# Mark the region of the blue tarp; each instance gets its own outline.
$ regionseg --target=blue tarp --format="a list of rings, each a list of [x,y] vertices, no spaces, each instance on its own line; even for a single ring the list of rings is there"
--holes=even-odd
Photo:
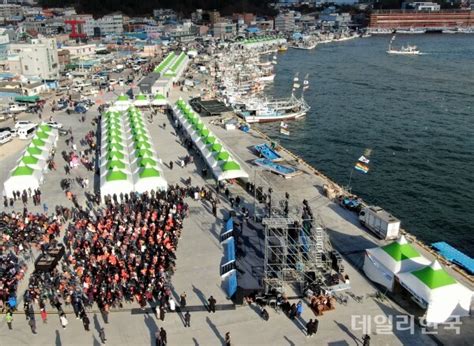
[[[229,238],[223,242],[224,250],[225,262],[228,263],[232,261],[235,261],[235,244],[234,237],[231,237]]]
[[[256,33],[260,32],[260,29],[256,27],[249,27],[245,29],[247,32],[252,33]]]
[[[444,257],[448,260],[458,265],[467,270],[470,274],[474,274],[474,259],[468,256],[445,242],[438,242],[430,244]]]
[[[237,273],[235,269],[233,269],[228,273],[220,277],[224,280],[225,280],[223,287],[225,287],[226,293],[229,298],[230,298],[236,293],[237,289]]]
[[[233,229],[233,219],[231,218],[229,218],[226,223],[226,224],[225,228],[226,232],[232,231]]]

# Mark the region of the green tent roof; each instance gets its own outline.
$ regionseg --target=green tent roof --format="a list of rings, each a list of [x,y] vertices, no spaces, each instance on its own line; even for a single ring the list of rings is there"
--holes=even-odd
[[[394,242],[392,243],[382,247],[383,250],[388,254],[396,261],[401,261],[412,258],[418,257],[421,255],[409,244],[399,244],[398,242]]]
[[[45,141],[42,140],[38,138],[34,138],[32,141],[33,144],[38,147],[42,147],[46,144]]]
[[[227,161],[221,166],[223,171],[238,170],[240,170],[240,165],[233,161]]]
[[[151,144],[145,141],[139,141],[135,142],[135,147],[141,149],[149,149],[151,148]]]
[[[162,100],[166,99],[164,95],[160,94],[156,94],[154,98],[156,100]]]
[[[201,122],[202,123],[198,123],[195,128],[197,128],[195,129],[199,131],[202,130],[204,128],[204,124]]]
[[[199,133],[202,138],[206,138],[209,134],[211,132],[207,129],[206,128],[202,129]]]
[[[35,138],[36,136],[36,138],[45,139],[49,138],[49,135],[46,133],[42,131],[37,131],[36,134]]]
[[[139,160],[139,166],[143,167],[150,166],[155,166],[157,162],[150,158],[143,158]]]
[[[148,136],[145,134],[135,134],[133,137],[136,142],[148,142],[150,140]]]
[[[39,129],[42,131],[47,133],[51,131],[52,129],[51,127],[45,124],[43,124],[39,126]]]
[[[115,151],[113,150],[121,151],[125,148],[124,147],[122,144],[118,143],[109,143],[107,146],[107,151]]]
[[[158,177],[160,176],[160,172],[157,170],[153,168],[144,168],[139,174],[140,178]]]
[[[123,94],[119,96],[117,100],[118,101],[125,101],[129,100],[129,97],[127,95]]]
[[[112,170],[107,173],[106,178],[107,182],[108,181],[127,180],[127,176],[124,172],[116,170]]]
[[[138,152],[138,156],[141,157],[151,157],[153,156],[153,152],[147,149],[139,149]]]
[[[216,138],[212,136],[208,136],[205,140],[206,145],[207,144],[211,144],[215,143],[216,139]]]
[[[17,176],[32,175],[34,171],[31,167],[27,166],[19,166],[12,172],[12,176]]]
[[[222,145],[218,143],[216,143],[212,145],[211,150],[214,152],[220,152],[222,149]]]
[[[147,100],[147,97],[143,94],[139,94],[138,96],[137,94],[136,100]]]
[[[108,158],[114,159],[116,158],[123,159],[125,156],[122,152],[114,150],[109,152],[108,153]]]
[[[35,157],[28,155],[27,156],[23,156],[21,160],[24,164],[34,164],[38,163],[39,159]]]
[[[38,147],[33,145],[34,146],[31,146],[27,148],[27,152],[31,155],[38,155],[42,154],[43,151],[39,148]]]
[[[225,151],[221,151],[217,156],[217,160],[221,161],[225,161],[229,159],[230,155],[229,153]]]
[[[108,142],[111,143],[122,143],[123,140],[121,136],[117,134],[111,134],[106,137]]]
[[[108,162],[107,167],[109,169],[117,168],[122,169],[124,169],[126,167],[125,163],[119,160],[112,160]]]
[[[416,277],[431,289],[435,289],[441,287],[457,283],[455,279],[454,279],[443,269],[434,270],[431,266],[427,266],[427,267],[411,272]]]

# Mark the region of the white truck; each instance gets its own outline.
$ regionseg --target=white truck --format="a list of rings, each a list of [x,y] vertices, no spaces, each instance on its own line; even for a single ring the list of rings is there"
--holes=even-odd
[[[359,222],[366,227],[371,231],[376,234],[379,238],[388,240],[389,239],[396,239],[399,237],[400,227],[400,220],[381,208],[376,206],[367,206],[362,209],[359,214]]]

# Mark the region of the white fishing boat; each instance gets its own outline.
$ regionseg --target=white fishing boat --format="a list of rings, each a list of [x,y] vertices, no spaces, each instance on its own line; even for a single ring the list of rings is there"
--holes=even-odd
[[[400,49],[394,49],[392,45],[395,39],[396,35],[394,35],[390,41],[389,46],[387,52],[388,54],[397,55],[418,55],[422,53],[417,49],[417,47],[413,45],[402,46]]]
[[[414,27],[407,29],[397,29],[396,32],[398,34],[424,34],[426,33],[426,29],[416,28],[412,28]]]

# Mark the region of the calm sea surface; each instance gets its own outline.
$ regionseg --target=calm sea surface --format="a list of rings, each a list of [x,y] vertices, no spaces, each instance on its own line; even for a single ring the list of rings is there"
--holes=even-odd
[[[353,164],[367,147],[372,149],[370,172],[366,175],[354,172],[351,185],[354,192],[370,203],[380,205],[401,219],[403,227],[426,242],[445,241],[474,257],[474,35],[399,35],[394,45],[416,44],[425,55],[418,56],[389,56],[386,52],[390,36],[382,36],[322,45],[312,51],[290,50],[278,56],[275,82],[269,93],[275,96],[288,96],[291,92],[292,79],[297,71],[301,77],[309,73],[310,87],[304,96],[312,108],[305,119],[289,123],[291,137],[279,135],[278,124],[258,125],[264,131],[341,185],[347,185]]]

